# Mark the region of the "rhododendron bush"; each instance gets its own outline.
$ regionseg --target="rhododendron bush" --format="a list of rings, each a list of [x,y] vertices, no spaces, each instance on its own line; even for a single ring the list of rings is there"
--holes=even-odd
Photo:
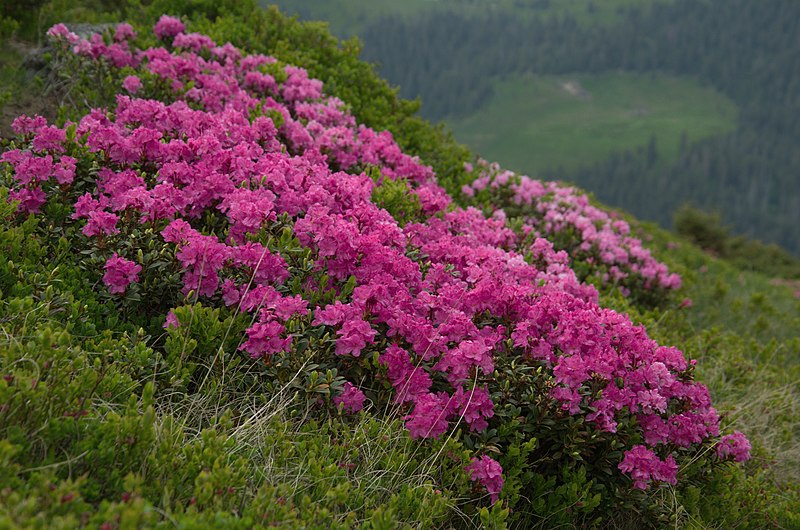
[[[475,177],[471,184],[463,186],[462,193],[471,202],[484,205],[493,210],[499,206],[505,208],[505,213],[521,217],[520,232],[529,239],[545,237],[560,249],[568,251],[572,263],[581,280],[592,279],[596,284],[617,286],[624,295],[632,295],[643,300],[656,300],[666,292],[681,287],[680,276],[670,273],[664,264],[657,261],[638,239],[630,235],[631,227],[616,214],[592,205],[588,197],[573,187],[560,185],[555,182],[545,182],[502,169],[498,164],[479,159],[477,165],[465,164],[465,169]]]
[[[269,55],[251,55],[188,30],[180,20],[165,16],[154,27],[160,45],[138,50],[133,29],[125,23],[109,34],[84,40],[59,24],[48,32],[64,62],[79,70],[110,69],[117,95],[108,108],[92,108],[76,121],[54,126],[39,117],[20,116],[12,125],[19,138],[2,156],[4,181],[20,214],[52,219],[70,235],[75,252],[86,252],[97,283],[123,311],[155,311],[172,339],[191,327],[192,307],[215,306],[246,322],[236,350],[221,353],[247,356],[267,370],[295,362],[335,376],[314,398],[347,415],[366,409],[400,413],[411,438],[420,440],[462,434],[475,456],[463,472],[492,500],[517,497],[533,478],[517,472],[504,474],[501,464],[523,458],[534,471],[548,472],[570,460],[598,468],[594,481],[629,479],[630,488],[645,489],[678,482],[683,464],[703,457],[709,462],[747,459],[749,442],[739,433],[719,439],[719,419],[705,386],[694,381],[693,366],[678,349],[659,345],[627,317],[599,306],[597,288],[582,281],[590,277],[600,286],[619,286],[623,293],[664,292],[679,287],[680,280],[645,250],[624,221],[614,219],[573,189],[510,174],[493,165],[480,164],[477,179],[463,190],[470,197],[489,194],[498,206],[488,218],[480,208],[455,206],[429,166],[402,152],[390,134],[357,124],[343,101],[326,96],[321,82]]]

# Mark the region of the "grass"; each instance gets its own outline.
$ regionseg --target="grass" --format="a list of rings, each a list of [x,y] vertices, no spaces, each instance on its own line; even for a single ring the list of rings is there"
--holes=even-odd
[[[501,10],[513,11],[519,16],[525,18],[537,16],[560,16],[573,15],[580,23],[591,24],[609,24],[617,20],[621,8],[653,3],[652,0],[449,0],[406,0],[399,2],[392,0],[262,0],[262,5],[274,4],[288,14],[298,14],[304,20],[324,20],[329,22],[331,31],[341,37],[357,35],[377,19],[387,16],[398,16],[409,17],[422,16],[434,10],[453,10],[477,16],[490,11]]]
[[[793,285],[778,281],[759,273],[743,270],[725,260],[714,258],[697,247],[650,223],[646,223],[648,243],[668,265],[682,276],[684,287],[681,294],[693,302],[690,307],[666,308],[647,324],[648,333],[661,344],[678,346],[688,357],[698,359],[697,379],[709,387],[714,404],[722,414],[724,428],[744,431],[755,446],[755,461],[768,470],[774,481],[797,489],[800,473],[800,299]]]
[[[449,123],[457,139],[489,159],[502,161],[505,166],[523,173],[540,174],[546,170],[561,167],[568,169],[603,160],[612,152],[646,146],[652,136],[656,136],[660,161],[665,162],[677,158],[681,136],[685,132],[689,142],[731,131],[735,128],[737,111],[734,103],[712,89],[704,87],[690,79],[665,76],[610,73],[601,75],[547,76],[520,75],[496,82],[494,98],[481,109],[466,118],[453,120]],[[569,93],[561,84],[572,81],[578,83],[586,93],[576,95]]]

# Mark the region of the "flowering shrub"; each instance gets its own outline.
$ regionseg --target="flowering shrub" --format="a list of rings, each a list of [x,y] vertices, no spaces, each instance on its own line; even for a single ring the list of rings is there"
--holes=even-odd
[[[476,202],[488,203],[494,208],[505,208],[507,214],[522,217],[521,231],[530,242],[544,237],[553,243],[558,249],[568,251],[572,264],[581,279],[595,278],[602,285],[616,285],[625,296],[632,294],[640,297],[648,292],[670,291],[679,288],[681,284],[678,274],[670,274],[665,265],[656,261],[639,240],[630,235],[630,225],[616,216],[590,204],[588,197],[572,187],[563,186],[555,182],[545,182],[504,170],[496,163],[491,164],[481,159],[476,165],[466,164],[465,169],[476,176],[472,183],[463,187],[462,194]]]
[[[502,469],[498,462],[489,457],[484,455],[480,459],[474,458],[471,463],[466,469],[470,472],[472,480],[478,482],[484,486],[491,497],[493,503],[497,501],[499,493],[501,490],[504,482],[501,475]]]
[[[182,294],[160,306],[147,298],[147,310],[160,313],[169,334],[166,356],[184,361],[187,341],[177,342],[186,308],[171,310],[189,300],[248,317],[249,323],[237,348],[268,368],[305,355],[318,370],[337,374],[329,385],[315,387],[342,411],[354,414],[370,402],[399,408],[412,439],[439,438],[461,427],[477,456],[465,470],[495,501],[504,496],[504,483],[519,491],[539,479],[530,475],[503,478],[502,461],[513,462],[522,444],[531,463],[537,461],[532,439],[566,448],[565,428],[580,442],[551,458],[594,459],[608,481],[608,464],[631,477],[635,488],[677,483],[680,461],[698,456],[719,434],[719,419],[705,387],[693,381],[693,364],[674,348],[660,346],[628,318],[598,305],[598,291],[570,266],[578,257],[603,279],[648,289],[675,289],[680,283],[630,235],[628,225],[593,207],[572,189],[518,177],[488,165],[466,193],[490,191],[527,214],[521,233],[510,228],[502,209],[487,219],[479,209],[455,207],[429,167],[402,152],[390,134],[358,125],[342,101],[324,95],[322,83],[302,70],[265,55],[245,55],[230,44],[219,46],[208,36],[188,32],[180,20],[164,16],[154,30],[165,46],[139,50],[129,44],[134,31],[121,25],[112,36],[82,39],[60,24],[49,31],[61,53],[77,55],[81,68],[112,67],[119,92],[113,108],[93,108],[76,123],[53,126],[23,115],[12,124],[19,140],[2,156],[6,180],[20,215],[53,216],[61,204],[69,213],[58,221],[74,231],[75,244],[103,258],[103,283],[119,304],[130,304],[129,287],[140,282],[152,292],[174,271]],[[738,434],[719,441],[718,459],[746,457],[746,440]],[[153,259],[135,244],[142,241],[160,253]],[[405,204],[395,193],[400,188],[410,195]],[[402,215],[402,224],[378,203]],[[481,453],[496,449],[498,461]]]
[[[105,273],[103,277],[103,281],[108,288],[110,293],[115,294],[119,294],[124,293],[128,285],[139,280],[138,274],[141,270],[141,266],[129,260],[120,257],[116,253],[106,262],[105,269]]]

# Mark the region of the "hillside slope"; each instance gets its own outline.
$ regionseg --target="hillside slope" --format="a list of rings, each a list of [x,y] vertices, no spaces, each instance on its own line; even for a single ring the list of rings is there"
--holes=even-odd
[[[797,524],[797,374],[797,301],[788,289],[710,258],[690,245],[596,204],[576,188],[520,176],[480,160],[464,163],[469,153],[422,120],[358,59],[352,44],[341,47],[325,31],[243,3],[159,1],[148,7],[117,5],[131,21],[85,40],[63,25],[53,26],[46,86],[64,96],[57,123],[21,115],[3,145],[0,244],[9,260],[0,264],[0,456],[0,520],[8,527],[334,527],[339,528],[712,526],[787,527]]]

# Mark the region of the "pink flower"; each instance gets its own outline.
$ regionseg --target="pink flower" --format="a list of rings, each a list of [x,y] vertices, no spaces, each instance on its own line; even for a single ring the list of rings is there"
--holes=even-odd
[[[222,298],[225,305],[229,307],[238,304],[241,298],[241,294],[234,282],[230,279],[226,279],[223,283],[221,287],[222,294]]]
[[[647,488],[651,480],[666,482],[673,485],[677,483],[676,475],[678,467],[671,454],[664,460],[659,459],[654,452],[643,445],[637,445],[628,451],[626,451],[623,460],[618,466],[620,470],[630,475],[634,482],[634,488],[643,490]]]
[[[279,255],[274,254],[258,243],[248,242],[243,245],[240,245],[233,248],[232,255],[234,263],[239,266],[244,267],[247,274],[251,276],[254,282],[259,283],[281,283],[289,277],[286,261]]]
[[[65,37],[70,33],[67,27],[62,23],[58,23],[50,28],[47,32],[47,35],[51,37]]]
[[[75,173],[77,160],[75,158],[68,156],[62,156],[57,167],[54,168],[54,176],[57,182],[61,185],[67,185],[73,182]]]
[[[114,36],[114,40],[118,42],[126,41],[130,39],[135,38],[136,34],[133,28],[130,24],[126,23],[121,24],[117,25]]]
[[[186,34],[182,33],[176,36],[172,44],[177,48],[184,48],[192,50],[195,52],[200,53],[204,48],[211,49],[216,47],[216,43],[208,36],[197,33],[192,33]],[[212,80],[207,80],[208,82]]]
[[[337,406],[342,405],[344,410],[350,413],[354,413],[362,409],[365,398],[365,396],[362,391],[349,382],[345,382],[341,394],[333,398],[333,401]]]
[[[142,267],[134,262],[121,257],[115,253],[106,263],[104,267],[105,273],[103,277],[103,281],[108,288],[110,293],[115,294],[121,294],[125,292],[129,284],[139,281],[138,273],[142,271]]]
[[[41,207],[46,201],[46,195],[41,189],[37,187],[31,188],[24,188],[17,190],[12,190],[9,194],[9,201],[19,201],[18,211],[25,213],[38,213]]]
[[[274,320],[257,322],[247,330],[248,340],[241,345],[239,349],[243,350],[249,353],[252,358],[257,358],[274,354],[283,351],[288,351],[292,341],[291,337],[285,338],[280,338],[285,329],[284,325]]]
[[[180,327],[180,323],[173,311],[169,311],[165,319],[165,323],[163,325],[163,329],[176,329]]]
[[[86,193],[77,199],[75,206],[75,211],[71,217],[73,219],[88,218],[91,213],[101,210],[107,205],[107,200],[103,195],[99,200],[94,198],[91,193]]]
[[[367,343],[372,343],[377,331],[371,328],[369,323],[360,318],[345,321],[341,329],[337,331],[338,339],[337,338],[335,353],[338,355],[345,355],[349,354],[355,357],[359,357],[363,348],[365,347]]]
[[[18,135],[24,135],[34,133],[46,126],[47,122],[42,116],[37,115],[31,118],[23,114],[12,121],[12,130]]]
[[[484,431],[488,426],[486,419],[494,417],[494,406],[490,396],[485,386],[485,387],[466,390],[460,386],[454,395],[450,405],[453,409],[455,415],[463,416],[464,420],[470,425],[470,431]]]
[[[166,15],[162,15],[153,28],[154,33],[158,38],[163,39],[173,37],[181,33],[185,30],[185,25],[177,18]]]
[[[63,145],[66,141],[66,134],[64,130],[54,126],[45,126],[38,130],[32,144],[33,149],[40,152],[46,151],[63,152],[65,147]]]
[[[47,32],[48,36],[54,39],[64,38],[68,42],[73,45],[77,44],[78,42],[82,40],[79,36],[72,32],[62,23],[58,23],[50,28]]]
[[[120,232],[116,225],[120,217],[112,213],[100,210],[89,212],[87,224],[82,228],[82,233],[88,237],[103,235],[112,235]]]
[[[750,459],[750,453],[751,445],[743,433],[736,431],[732,434],[723,436],[720,440],[716,447],[717,456],[721,459],[732,459],[737,462],[742,462]]]
[[[131,75],[126,77],[123,81],[122,86],[125,90],[131,94],[134,94],[140,90],[143,86],[141,81],[138,76]]]
[[[502,468],[500,464],[489,456],[483,455],[479,458],[473,458],[470,465],[466,466],[465,470],[469,472],[472,481],[480,483],[487,491],[490,495],[491,501],[493,503],[497,502],[504,483],[502,476]]]
[[[390,345],[384,353],[379,356],[379,362],[387,367],[387,374],[396,392],[395,401],[399,403],[414,401],[420,396],[429,392],[433,381],[423,367],[412,364],[409,353],[396,345]]]
[[[15,180],[21,186],[27,186],[28,184],[47,181],[54,173],[53,157],[49,154],[45,156],[35,156],[32,152],[28,151],[21,152],[16,150],[13,150],[3,154],[3,161],[11,163],[15,169]]]
[[[450,399],[447,394],[441,392],[437,394],[430,393],[424,394],[416,398],[413,411],[408,415],[404,417],[405,425],[409,432],[412,439],[425,438],[437,438],[447,431],[448,423],[451,413],[448,406]]]

